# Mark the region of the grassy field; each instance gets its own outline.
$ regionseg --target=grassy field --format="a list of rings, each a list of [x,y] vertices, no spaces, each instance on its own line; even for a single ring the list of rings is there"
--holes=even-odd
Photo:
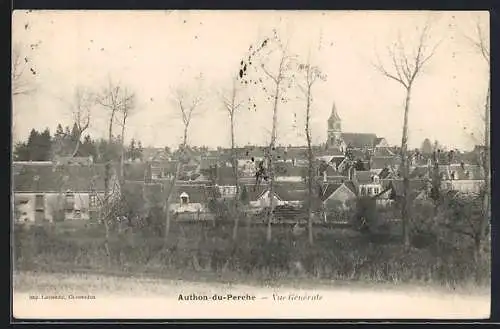
[[[131,232],[113,233],[110,240],[110,257],[105,254],[103,229],[97,225],[76,227],[53,225],[42,227],[16,227],[14,234],[14,268],[19,271],[60,272],[111,275],[117,277],[142,276],[185,279],[192,281],[231,282],[255,282],[259,284],[274,284],[286,281],[322,280],[342,282],[412,283],[420,285],[438,285],[451,287],[474,286],[490,287],[490,276],[489,258],[480,263],[473,260],[471,250],[429,244],[404,251],[398,235],[361,234],[349,228],[315,227],[315,245],[309,247],[306,234],[294,236],[289,225],[274,225],[273,230],[273,240],[270,244],[265,241],[265,225],[241,226],[237,243],[231,240],[232,223],[216,225],[209,223],[187,224],[174,224],[168,242],[151,232]]]

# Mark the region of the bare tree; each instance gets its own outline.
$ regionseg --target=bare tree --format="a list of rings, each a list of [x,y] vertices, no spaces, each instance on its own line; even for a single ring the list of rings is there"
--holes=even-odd
[[[188,136],[189,128],[192,122],[193,117],[197,115],[202,98],[200,92],[195,90],[193,91],[184,88],[180,88],[174,91],[173,100],[178,109],[180,118],[183,125],[183,133],[182,142],[180,146],[179,158],[177,160],[175,172],[171,182],[170,190],[169,188],[164,204],[165,224],[165,231],[164,235],[165,241],[167,241],[170,229],[171,221],[171,217],[170,206],[173,194],[180,172],[182,164],[187,154],[186,150],[188,143]]]
[[[74,97],[74,103],[72,107],[72,113],[74,124],[75,129],[76,127],[76,143],[74,149],[72,153],[72,157],[75,157],[77,155],[81,141],[81,137],[85,131],[89,128],[90,124],[91,116],[91,110],[95,102],[95,98],[93,94],[89,91],[79,86],[75,88]]]
[[[235,123],[235,117],[238,109],[242,106],[243,102],[237,102],[238,86],[238,82],[236,76],[232,81],[232,86],[229,97],[223,94],[221,96],[223,103],[229,117],[230,123],[231,149],[231,158],[232,162],[233,174],[235,178],[236,189],[235,206],[235,220],[232,237],[235,242],[237,238],[238,227],[240,215],[239,211],[240,197],[240,186],[239,181],[238,162],[237,157],[235,151],[235,131],[234,127]]]
[[[130,92],[125,87],[120,95],[121,99],[121,106],[119,111],[121,115],[121,120],[119,124],[121,128],[121,143],[120,166],[120,178],[122,185],[124,180],[124,169],[125,147],[125,136],[126,126],[127,120],[132,113],[135,108],[135,94]]]
[[[490,159],[490,112],[491,78],[488,71],[487,85],[487,89],[484,102],[482,119],[484,124],[484,151],[482,152],[480,162],[483,169],[484,177],[483,216],[482,222],[479,228],[480,232],[475,237],[476,257],[480,257],[480,252],[482,241],[490,222],[490,209],[491,205],[490,196],[490,184],[491,180]],[[490,68],[490,51],[489,42],[487,34],[482,27],[479,20],[477,20],[475,26],[475,36],[471,37],[464,34],[464,36],[482,57],[486,65]]]
[[[290,83],[293,76],[291,68],[291,64],[296,57],[289,54],[288,43],[282,42],[276,30],[273,30],[273,36],[264,39],[257,47],[250,46],[251,53],[247,60],[242,60],[240,72],[239,76],[243,83],[252,85],[254,84],[261,85],[264,92],[269,96],[266,98],[272,102],[272,128],[269,146],[266,155],[267,163],[266,174],[269,184],[268,194],[269,198],[269,207],[267,215],[267,227],[266,240],[270,243],[272,236],[272,225],[274,214],[275,201],[274,182],[274,163],[277,134],[277,125],[279,104],[287,102],[286,95],[287,91],[290,87]],[[262,73],[259,77],[252,79],[247,73],[247,68],[253,66],[257,74]],[[275,62],[270,63],[271,58],[275,58]],[[264,84],[270,82],[270,87]],[[253,64],[255,60],[257,65]]]
[[[108,85],[97,98],[97,103],[109,112],[108,131],[108,147],[111,148],[113,141],[113,127],[115,123],[115,117],[123,108],[124,102],[128,101],[128,98],[124,97],[120,84],[116,84],[109,80]],[[110,185],[112,170],[112,159],[110,154],[110,150],[104,153],[105,168],[104,187],[104,198],[102,204],[105,209],[112,209],[113,200],[114,193],[111,193]],[[110,221],[113,216],[104,216],[103,220],[105,225],[106,235],[105,246],[108,257],[110,256],[109,247],[109,241]],[[115,212],[109,211],[105,214],[112,214]]]
[[[12,50],[11,85],[11,91],[13,96],[26,95],[32,93],[35,89],[33,82],[29,77],[29,75],[36,75],[37,73],[35,68],[31,64],[31,59],[26,55],[22,52],[23,44],[14,44]],[[35,49],[39,45],[34,43],[30,48]]]
[[[410,207],[409,200],[409,177],[408,154],[408,120],[412,90],[415,82],[428,62],[432,58],[439,43],[429,48],[429,24],[425,23],[420,33],[415,52],[409,54],[400,35],[392,47],[388,47],[388,56],[392,62],[390,70],[388,66],[384,66],[379,59],[378,63],[374,64],[375,68],[384,76],[395,81],[405,89],[406,93],[404,104],[404,114],[403,129],[401,145],[401,170],[403,181],[403,185],[402,220],[402,224],[404,243],[405,247],[409,247],[409,230],[408,226],[410,213],[409,212]]]
[[[306,98],[306,109],[305,107],[306,114],[305,133],[307,142],[308,154],[308,171],[307,180],[309,200],[308,203],[308,234],[309,242],[312,246],[314,241],[313,234],[313,229],[312,225],[315,199],[314,194],[314,187],[313,183],[314,179],[314,157],[312,147],[311,130],[310,126],[311,112],[311,108],[313,100],[312,93],[312,89],[314,85],[319,79],[326,80],[326,75],[322,73],[318,67],[310,64],[310,50],[309,52],[306,63],[298,65],[298,71],[303,74],[303,83],[299,82],[297,84],[299,88]]]

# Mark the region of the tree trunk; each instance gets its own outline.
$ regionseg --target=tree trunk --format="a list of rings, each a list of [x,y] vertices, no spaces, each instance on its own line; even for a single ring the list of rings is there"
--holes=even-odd
[[[313,217],[313,204],[314,200],[313,187],[313,155],[311,142],[310,121],[310,100],[311,88],[309,84],[307,92],[306,117],[306,133],[308,152],[308,192],[309,196],[308,211],[308,234],[309,244],[312,246],[314,242],[313,237],[313,227],[312,223]]]
[[[126,117],[125,114],[122,122],[121,139],[121,145],[120,164],[120,183],[123,184],[124,182],[124,155],[125,157],[124,150],[124,146],[125,148],[124,142],[124,138],[126,119]]]
[[[408,142],[408,119],[411,95],[411,84],[407,89],[406,100],[405,98],[404,117],[402,138],[401,149],[401,156],[402,160],[401,167],[403,179],[402,221],[402,230],[404,245],[405,248],[409,248],[410,244],[409,233],[410,212],[409,187],[409,177],[408,158],[407,154]]]
[[[79,134],[77,138],[75,147],[72,153],[72,157],[75,157],[78,152],[80,144],[80,140],[82,132],[79,132]]]
[[[110,185],[109,187],[111,172],[111,162],[112,160],[110,156],[110,152],[112,141],[112,129],[114,120],[115,110],[112,110],[108,131],[108,149],[105,153],[105,166],[104,189],[104,206],[109,210],[111,205],[110,198]],[[109,214],[107,211],[104,219],[103,217],[105,228],[105,248],[108,261],[109,266],[110,261],[109,238],[110,233],[109,226]]]
[[[232,112],[231,117],[231,151],[232,155],[233,171],[235,179],[236,189],[235,204],[234,202],[235,209],[234,213],[235,219],[233,230],[233,234],[232,235],[233,241],[236,241],[238,232],[239,220],[240,215],[239,210],[239,204],[240,200],[239,198],[240,194],[239,181],[239,177],[237,159],[235,152],[235,148],[234,125],[234,112]],[[233,102],[232,107],[233,105],[232,111],[234,111],[234,95],[233,98]]]
[[[479,240],[476,245],[476,253],[480,254],[482,245],[482,241],[486,234],[486,230],[490,224],[490,197],[491,199],[490,190],[491,179],[490,162],[490,101],[490,81],[488,81],[488,87],[485,104],[484,111],[484,154],[482,158],[482,164],[484,175],[484,185],[483,208],[483,217],[481,222],[479,234],[478,238]]]
[[[171,180],[171,184],[163,209],[165,216],[165,228],[164,237],[165,247],[168,240],[171,223],[171,217],[170,206],[172,197],[177,181],[178,177],[180,173],[182,157],[186,154],[185,151],[187,143],[187,130],[188,126],[186,125],[184,128],[183,140],[182,149],[180,153],[180,156],[177,162],[175,171],[173,179]]]
[[[279,93],[280,81],[280,77],[278,77],[276,84],[275,96],[273,108],[273,115],[272,128],[271,141],[269,149],[268,158],[268,165],[267,172],[268,170],[269,188],[269,209],[267,225],[267,231],[266,238],[267,242],[271,242],[272,236],[272,224],[274,216],[274,175],[273,160],[275,149],[276,136],[277,124],[277,116]]]

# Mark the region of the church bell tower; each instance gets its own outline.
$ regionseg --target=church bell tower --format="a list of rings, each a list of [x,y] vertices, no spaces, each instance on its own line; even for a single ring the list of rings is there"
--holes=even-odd
[[[341,147],[341,141],[342,143],[341,136],[341,120],[337,112],[335,104],[333,104],[331,114],[328,120],[328,126],[327,135],[328,137],[327,142],[328,148],[337,148]]]

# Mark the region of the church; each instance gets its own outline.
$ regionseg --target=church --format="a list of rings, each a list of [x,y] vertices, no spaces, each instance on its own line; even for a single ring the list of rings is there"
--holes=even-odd
[[[328,120],[327,140],[326,143],[328,149],[336,149],[344,152],[348,147],[353,149],[362,150],[373,150],[377,148],[389,147],[385,138],[379,137],[375,134],[371,133],[346,133],[342,131],[341,119],[337,112],[335,104],[333,104],[331,114]]]

